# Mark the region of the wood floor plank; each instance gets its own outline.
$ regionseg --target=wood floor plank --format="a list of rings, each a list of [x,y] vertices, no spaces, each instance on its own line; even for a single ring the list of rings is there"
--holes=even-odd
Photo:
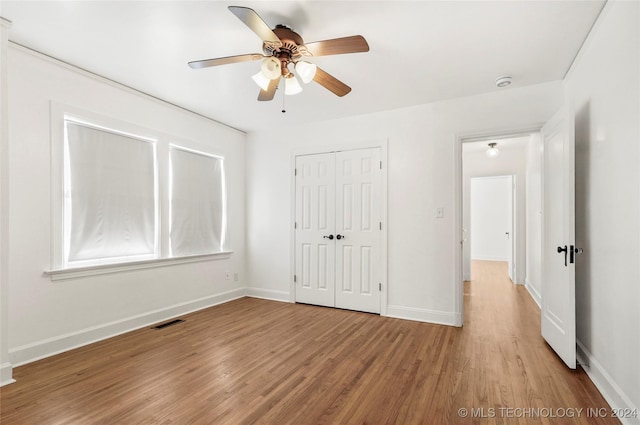
[[[403,424],[555,424],[618,424],[617,418],[587,417],[586,408],[610,408],[583,371],[569,371],[540,336],[540,312],[524,288],[509,282],[504,262],[473,262],[473,281],[465,283],[465,327],[459,328],[393,319],[364,313],[246,298],[183,316],[184,322],[161,330],[141,329],[14,369],[16,383],[0,389],[2,425],[43,424],[297,424]],[[558,417],[559,409],[585,409],[580,417]],[[461,408],[467,409],[468,416],[458,414]]]

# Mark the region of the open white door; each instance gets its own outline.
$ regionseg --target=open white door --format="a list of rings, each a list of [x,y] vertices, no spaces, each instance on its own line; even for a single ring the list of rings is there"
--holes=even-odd
[[[574,116],[566,105],[541,130],[544,142],[543,169],[542,270],[541,330],[543,337],[569,367],[575,370],[576,364],[575,282],[575,207],[575,161]]]

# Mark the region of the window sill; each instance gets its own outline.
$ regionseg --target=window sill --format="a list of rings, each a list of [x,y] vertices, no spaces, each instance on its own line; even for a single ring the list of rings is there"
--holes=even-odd
[[[223,251],[225,252],[170,258],[165,258],[146,260],[124,263],[107,264],[61,269],[45,270],[44,274],[50,277],[52,281],[60,281],[80,278],[107,274],[162,267],[182,264],[227,259],[231,257],[232,251]]]

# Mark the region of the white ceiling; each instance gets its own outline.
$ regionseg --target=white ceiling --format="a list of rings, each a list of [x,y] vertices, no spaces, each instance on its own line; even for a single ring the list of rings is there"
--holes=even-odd
[[[509,89],[563,78],[603,6],[603,1],[305,1],[57,1],[2,1],[0,15],[11,21],[10,40],[245,131],[280,127],[287,124],[332,119],[500,90],[493,85],[496,77],[506,74],[513,76],[515,82]],[[230,5],[252,7],[272,28],[277,24],[289,25],[308,42],[359,34],[367,38],[371,52],[312,58],[313,62],[352,87],[353,91],[342,99],[315,83],[305,85],[302,94],[286,97],[286,114],[281,113],[283,96],[280,89],[273,102],[257,102],[258,88],[249,77],[259,70],[259,62],[248,62],[197,70],[188,68],[187,61],[250,53],[261,53],[261,40],[226,8]]]
[[[462,144],[463,152],[464,154],[471,153],[485,152],[489,148],[488,144],[493,142],[496,143],[496,147],[501,151],[512,150],[522,150],[526,149],[531,137],[527,135],[523,136],[512,137],[494,140],[489,140],[473,142],[466,142]]]

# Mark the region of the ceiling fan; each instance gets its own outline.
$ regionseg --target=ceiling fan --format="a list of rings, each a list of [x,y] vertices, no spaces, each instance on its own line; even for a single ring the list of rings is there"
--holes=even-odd
[[[257,53],[193,61],[188,63],[191,68],[196,69],[242,62],[262,60],[261,71],[252,77],[261,89],[258,97],[258,101],[271,101],[282,77],[285,82],[285,94],[297,94],[303,90],[289,66],[293,64],[294,69],[304,83],[315,81],[338,96],[342,97],[352,91],[350,87],[310,62],[301,59],[306,56],[324,56],[349,53],[366,52],[370,49],[364,37],[358,35],[314,42],[305,44],[301,36],[285,25],[278,25],[272,30],[254,10],[246,7],[229,6],[228,9],[263,40],[263,54]]]

